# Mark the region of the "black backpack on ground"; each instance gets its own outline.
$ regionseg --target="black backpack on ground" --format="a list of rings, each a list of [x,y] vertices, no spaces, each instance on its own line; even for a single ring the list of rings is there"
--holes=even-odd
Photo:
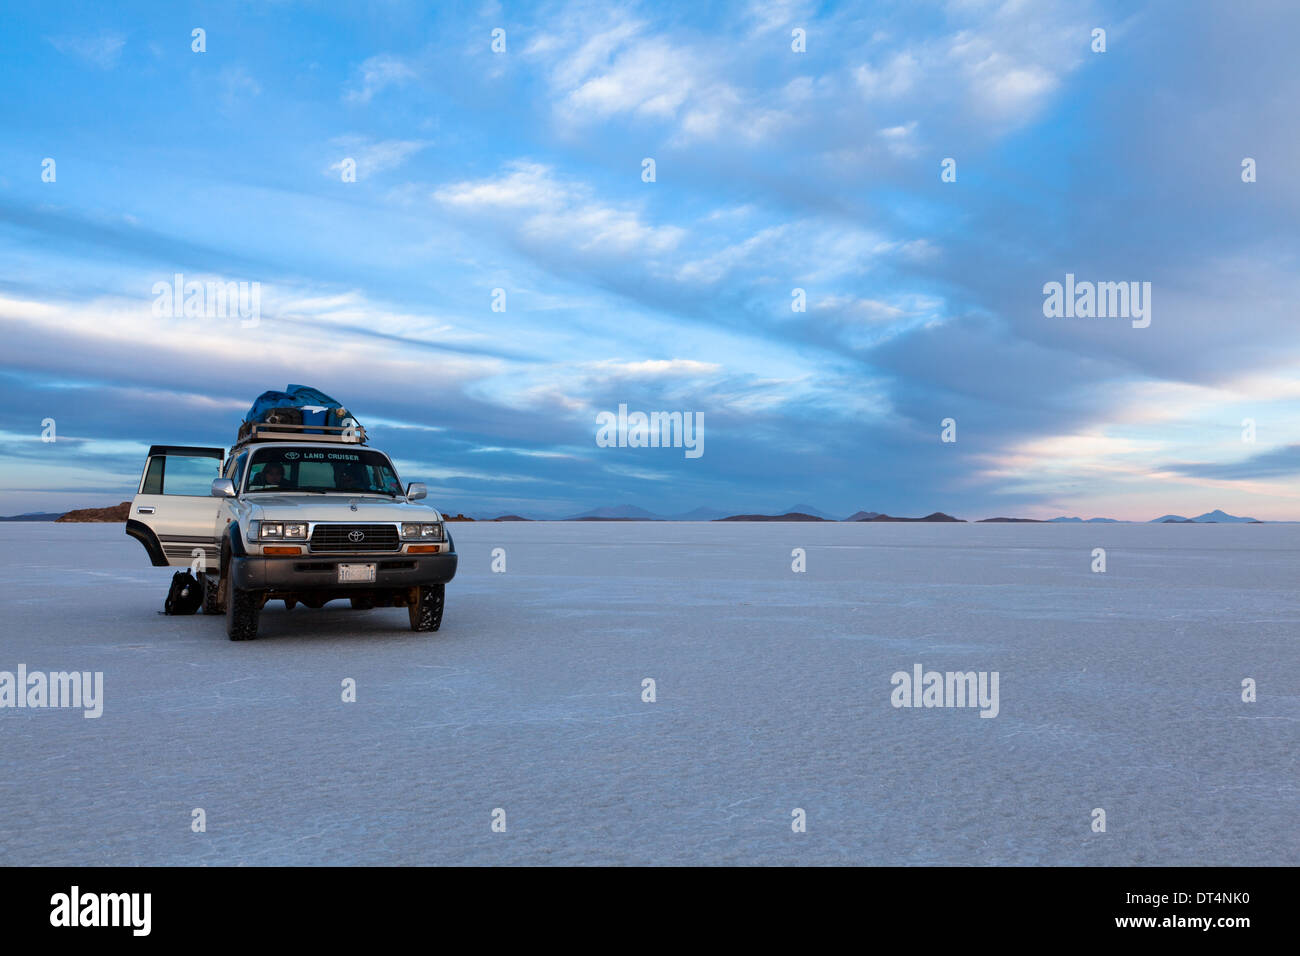
[[[190,571],[179,571],[174,574],[164,605],[164,614],[171,615],[194,614],[199,609],[202,599],[201,585]]]

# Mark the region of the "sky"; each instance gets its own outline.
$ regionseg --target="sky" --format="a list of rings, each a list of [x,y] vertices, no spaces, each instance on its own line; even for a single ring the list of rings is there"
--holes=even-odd
[[[1149,518],[1221,509],[1266,520],[1300,519],[1300,337],[1298,323],[1300,7],[1288,2],[986,1],[474,4],[274,2],[126,3],[2,4],[0,20],[0,515],[106,505],[131,497],[151,443],[227,445],[259,392],[307,383],[341,400],[443,511],[549,517],[629,503],[656,512],[776,512],[804,504],[840,517],[860,509],[902,515]],[[620,408],[700,415],[705,450],[599,446],[596,416]],[[1045,316],[1045,284],[1080,281],[1150,283],[1149,326],[1126,317]],[[159,313],[158,285],[186,281],[258,284],[257,318]]]

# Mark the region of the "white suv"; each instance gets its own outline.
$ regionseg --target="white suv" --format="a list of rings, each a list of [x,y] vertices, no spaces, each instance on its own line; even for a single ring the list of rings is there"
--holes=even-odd
[[[203,611],[207,614],[225,613],[230,640],[250,640],[256,636],[260,610],[270,599],[317,608],[334,599],[350,598],[353,607],[406,606],[413,631],[437,631],[442,619],[445,583],[453,578],[458,564],[454,544],[439,511],[414,503],[427,495],[423,483],[403,488],[389,456],[365,445],[364,429],[307,429],[302,427],[254,425],[241,431],[241,440],[224,456],[222,449],[153,445],[127,521],[126,533],[143,544],[155,566],[191,567],[203,585]]]

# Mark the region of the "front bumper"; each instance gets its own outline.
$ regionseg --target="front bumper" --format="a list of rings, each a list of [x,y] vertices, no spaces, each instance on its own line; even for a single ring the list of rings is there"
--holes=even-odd
[[[261,556],[232,556],[230,571],[234,588],[241,590],[264,590],[290,592],[374,591],[388,588],[401,589],[450,581],[456,573],[458,557],[454,551],[437,554],[409,554],[316,556],[312,555],[267,557]],[[337,567],[339,563],[350,564],[373,563],[377,565],[375,582],[337,582]]]

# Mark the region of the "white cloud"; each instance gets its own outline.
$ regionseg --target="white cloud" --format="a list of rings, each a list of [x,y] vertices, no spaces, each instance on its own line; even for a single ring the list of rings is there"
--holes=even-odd
[[[889,152],[901,159],[913,158],[919,155],[921,151],[915,136],[917,121],[913,120],[903,124],[881,129],[878,134],[884,141]]]
[[[912,100],[923,95],[928,105],[949,99],[977,120],[1003,127],[1020,126],[1032,120],[1061,85],[1062,79],[1082,64],[1090,31],[1086,5],[1068,5],[1058,0],[1032,4],[1009,0],[973,3],[967,0],[953,0],[946,8],[948,30],[936,37],[918,40],[850,70],[862,98],[878,106],[923,105]]]
[[[50,42],[60,53],[73,56],[95,67],[102,69],[110,69],[116,66],[125,42],[122,36],[110,33],[90,37],[60,36],[50,38]]]
[[[892,241],[875,232],[818,219],[803,220],[765,227],[744,239],[727,245],[713,253],[684,262],[675,271],[674,278],[685,283],[715,284],[743,271],[749,275],[749,281],[779,278],[779,282],[795,284],[827,280],[838,277],[859,275],[868,271],[877,259],[887,256],[910,256],[919,253],[925,246],[924,240]]]
[[[570,36],[546,35],[535,40],[525,51],[534,58],[549,61],[551,68],[549,80],[558,118],[566,127],[577,128],[618,116],[673,123],[677,126],[676,142],[711,140],[731,135],[751,142],[767,137],[790,121],[789,109],[771,106],[802,98],[812,81],[797,82],[776,96],[747,91],[722,77],[726,64],[719,62],[717,39],[705,41],[677,35],[648,35],[646,22],[620,18],[594,33]]]
[[[368,104],[376,94],[390,86],[400,86],[417,76],[416,70],[398,56],[390,54],[381,54],[366,59],[359,67],[358,83],[344,91],[343,100],[349,103]]]
[[[241,66],[234,65],[223,68],[218,75],[219,95],[225,109],[232,109],[246,99],[260,95],[262,86]]]
[[[347,136],[334,139],[331,143],[356,162],[356,172],[358,180],[401,166],[407,159],[430,145],[429,141],[409,140],[395,140],[373,141],[361,136]],[[344,167],[344,159],[340,159],[326,168],[326,173],[336,178]]]
[[[464,211],[506,215],[519,236],[533,244],[559,244],[579,252],[600,254],[663,253],[676,247],[685,235],[685,230],[675,226],[656,226],[646,223],[635,208],[601,202],[587,184],[557,179],[549,166],[525,161],[506,163],[506,172],[496,177],[450,184],[435,191],[433,198],[444,205]]]
[[[630,362],[610,360],[588,363],[584,367],[598,373],[608,373],[621,378],[653,379],[658,378],[707,375],[719,372],[722,368],[718,364],[689,359],[675,359],[666,360],[646,360]]]
[[[915,55],[907,50],[895,54],[879,68],[874,68],[867,64],[860,65],[852,71],[853,77],[863,95],[869,100],[884,99],[895,99],[910,92],[921,75],[920,65]]]

